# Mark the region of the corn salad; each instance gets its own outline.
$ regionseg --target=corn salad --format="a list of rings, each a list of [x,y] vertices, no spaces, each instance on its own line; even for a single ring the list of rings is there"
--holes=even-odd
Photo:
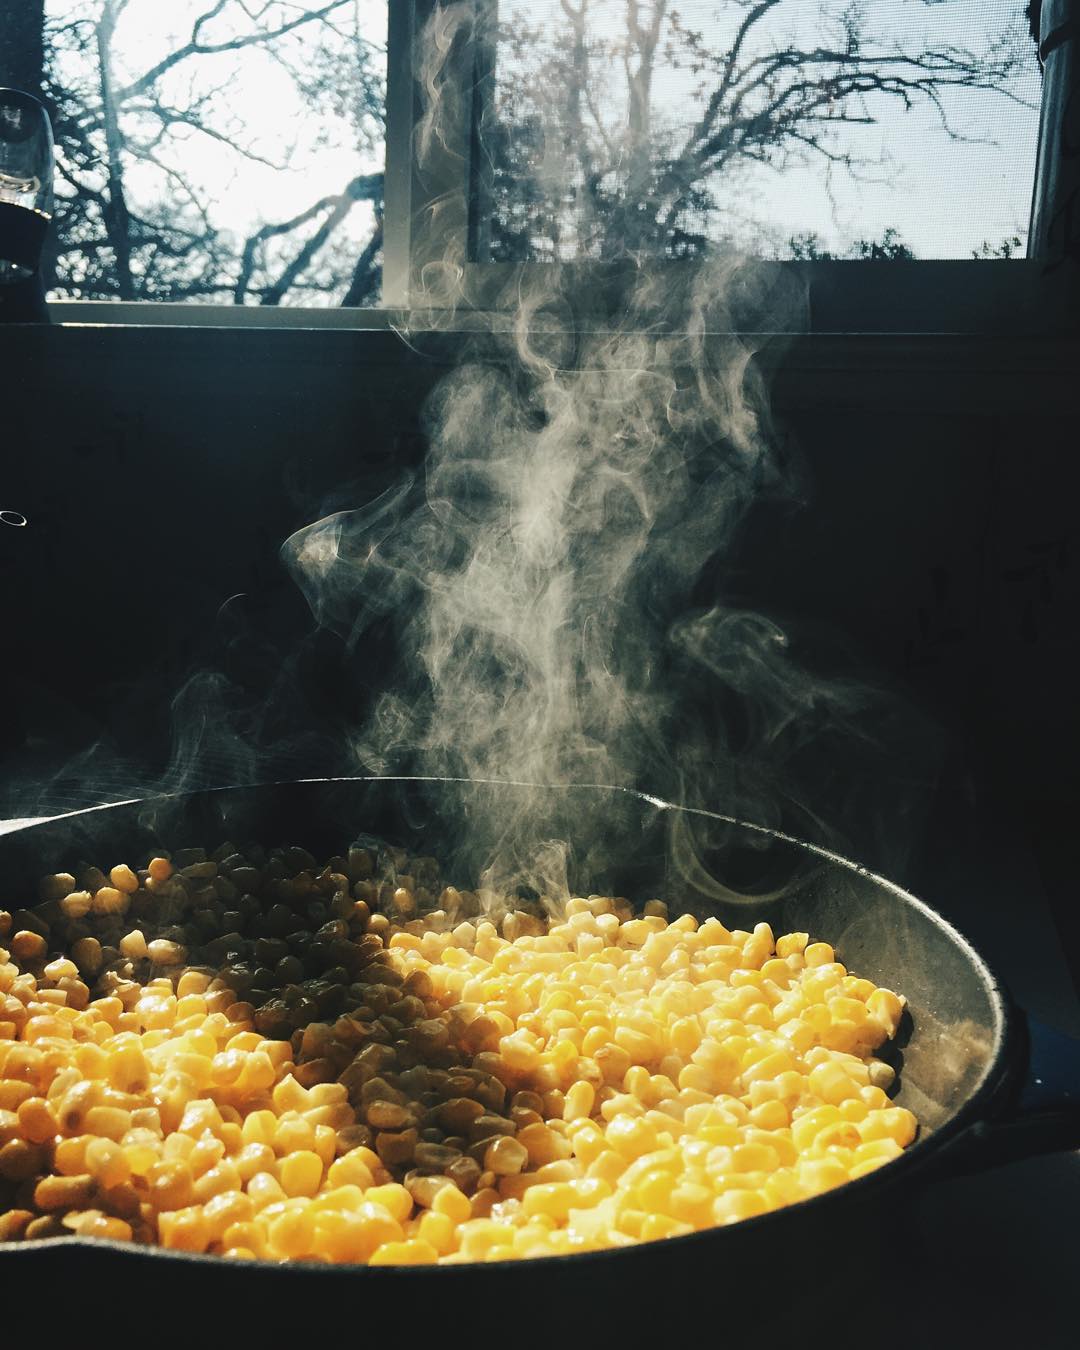
[[[440,885],[434,861],[357,847],[320,870],[304,849],[239,852],[229,843],[209,857],[199,849],[151,859],[145,868],[58,874],[42,882],[42,906],[0,916],[0,1242],[79,1234],[244,1259],[416,1264],[498,1261],[627,1246],[741,1221],[833,1188],[887,1163],[916,1137],[916,1118],[886,1095],[895,1073],[873,1053],[897,1033],[904,998],[848,973],[828,944],[759,924],[750,933],[684,915],[671,922],[657,900],[636,917],[624,899],[571,898],[552,919],[536,905],[486,910],[476,895]]]

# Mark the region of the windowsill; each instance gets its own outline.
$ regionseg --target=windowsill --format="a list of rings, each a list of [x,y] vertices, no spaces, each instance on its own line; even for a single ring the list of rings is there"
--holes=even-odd
[[[49,302],[48,308],[52,324],[70,327],[228,328],[233,329],[386,331],[401,322],[401,311],[331,307],[273,307],[66,300]]]
[[[764,279],[783,278],[788,296],[805,287],[805,296],[781,331],[806,334],[871,333],[999,336],[1080,332],[1080,268],[1047,270],[1042,263],[1030,260],[762,263]],[[247,329],[321,331],[466,331],[511,325],[511,309],[531,279],[544,277],[544,264],[521,266],[496,265],[470,268],[466,283],[471,302],[452,312],[444,308],[385,309],[307,308],[84,301],[57,301],[48,306],[52,322],[64,326]],[[605,327],[620,315],[621,271],[585,266],[567,269],[563,294],[575,300],[575,322]],[[668,264],[673,276],[685,271],[685,264]],[[584,298],[590,314],[578,308]],[[776,331],[767,321],[762,328]]]

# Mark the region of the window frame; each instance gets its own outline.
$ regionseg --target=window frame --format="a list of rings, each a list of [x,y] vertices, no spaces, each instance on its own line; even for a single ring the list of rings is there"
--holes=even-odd
[[[60,300],[48,304],[52,323],[68,326],[139,326],[354,330],[472,326],[484,315],[496,313],[542,263],[513,264],[471,261],[485,214],[469,208],[475,192],[484,190],[475,143],[476,101],[489,83],[494,54],[482,44],[459,44],[451,56],[460,71],[461,119],[419,165],[413,151],[420,109],[414,62],[418,34],[441,0],[388,0],[386,142],[384,189],[383,305],[377,308],[252,306],[175,303]],[[793,271],[807,289],[809,333],[1047,334],[1070,333],[1080,328],[1077,279],[1036,259],[956,260],[767,262],[762,266]],[[425,227],[437,215],[440,240],[451,239],[464,246],[457,276],[460,286],[452,320],[447,314],[449,302],[423,281],[428,269],[441,258],[440,244],[423,244],[434,233]],[[584,263],[576,269],[595,283],[613,269]],[[498,0],[473,0],[478,6],[495,8]],[[693,265],[666,261],[667,269]]]

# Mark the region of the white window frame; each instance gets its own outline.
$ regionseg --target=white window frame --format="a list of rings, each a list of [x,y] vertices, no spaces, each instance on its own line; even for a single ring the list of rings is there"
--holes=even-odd
[[[470,245],[470,195],[473,189],[472,130],[478,71],[492,54],[463,47],[456,57],[461,67],[462,119],[419,169],[413,150],[420,105],[413,66],[418,33],[440,0],[388,0],[386,158],[384,186],[383,306],[377,308],[250,306],[144,302],[56,301],[48,306],[53,323],[68,326],[141,326],[351,330],[446,327],[444,304],[420,281],[433,257],[421,256],[428,223],[437,211],[441,235]],[[1076,292],[1060,275],[1036,259],[812,262],[777,262],[763,265],[797,271],[809,288],[810,332],[977,334],[981,335],[1076,332]],[[546,265],[464,262],[461,287],[468,303],[456,307],[452,324],[466,327],[503,306],[529,271]],[[606,269],[584,263],[579,269],[595,285]],[[692,264],[669,262],[663,266],[678,269]],[[498,0],[473,0],[481,6]]]

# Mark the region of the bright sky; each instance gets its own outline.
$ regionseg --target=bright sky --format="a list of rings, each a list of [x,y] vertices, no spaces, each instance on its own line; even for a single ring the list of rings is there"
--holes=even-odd
[[[985,239],[994,244],[1027,228],[1034,176],[1040,80],[1033,44],[1024,37],[1025,67],[1009,91],[1027,107],[991,91],[947,90],[944,104],[954,129],[969,140],[950,140],[932,107],[905,112],[898,103],[880,98],[869,105],[877,124],[844,129],[842,147],[883,164],[876,183],[856,183],[840,169],[828,183],[821,160],[778,171],[754,166],[739,183],[739,204],[783,241],[795,233],[815,231],[829,247],[843,252],[857,238],[878,238],[890,226],[922,257],[968,257]],[[881,39],[878,46],[913,51],[927,45],[955,44],[977,50],[1011,24],[1023,25],[1024,0],[861,0],[865,32]],[[826,45],[832,30],[822,24],[822,0],[785,0],[761,25],[755,53],[792,34],[806,46]],[[711,51],[723,51],[749,8],[744,0],[680,0],[671,6],[686,27],[700,32]],[[654,83],[654,115],[680,127],[690,125],[703,106],[692,75],[660,64]],[[517,12],[550,35],[566,29],[558,0],[501,1],[502,16]],[[626,32],[626,8],[622,0],[593,0],[591,34],[615,39]],[[616,127],[622,74],[614,62],[606,103]],[[830,0],[827,9],[834,14],[846,7],[845,0]]]
[[[184,127],[159,154],[200,184],[210,202],[213,223],[244,238],[263,224],[287,220],[323,197],[339,193],[354,176],[382,169],[383,153],[358,153],[354,129],[342,118],[314,112],[298,92],[290,75],[262,49],[195,56],[175,66],[161,81],[162,96],[178,107],[189,106],[193,96],[210,95],[212,100],[206,121],[219,131],[237,130],[236,138],[282,169],[247,159],[222,142]],[[214,7],[209,0],[130,0],[118,23],[114,44],[115,73],[119,83],[136,78],[190,39],[193,20]],[[386,0],[352,0],[365,32],[379,52],[384,68],[387,18]],[[157,171],[135,169],[129,173],[128,185],[135,201],[159,200],[171,190]],[[338,237],[361,247],[371,235],[372,210],[362,202],[352,210]],[[60,22],[100,9],[97,0],[46,0],[47,16]],[[204,28],[203,43],[227,41],[237,29],[220,23]],[[314,42],[314,29],[304,29],[293,41]],[[137,126],[137,119],[130,118],[126,130]],[[310,294],[301,303],[318,303]]]

